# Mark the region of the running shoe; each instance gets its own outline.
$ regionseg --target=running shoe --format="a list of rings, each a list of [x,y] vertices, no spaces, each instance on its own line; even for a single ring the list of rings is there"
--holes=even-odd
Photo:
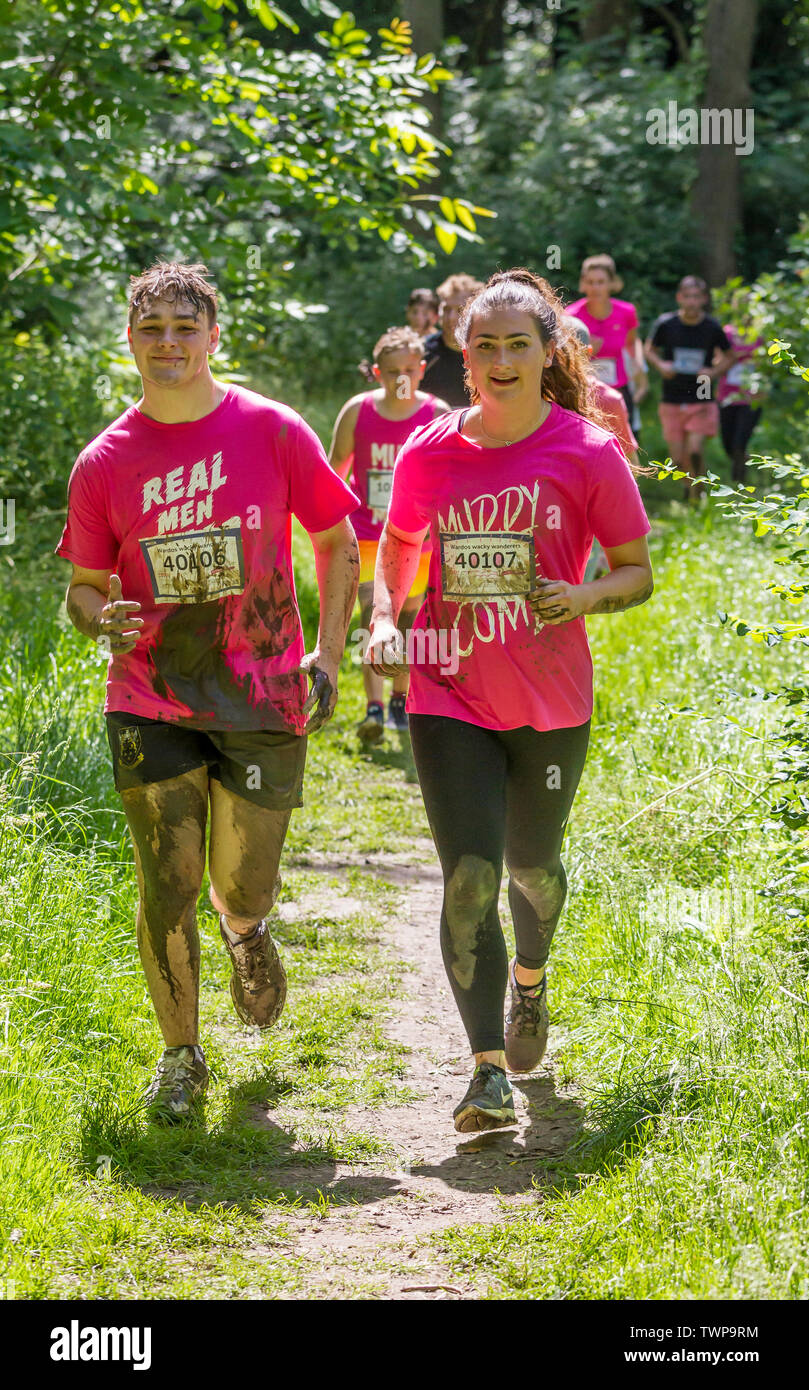
[[[253,932],[234,944],[227,935],[220,915],[220,933],[233,963],[230,990],[236,1013],[242,1022],[264,1029],[271,1027],[278,1019],[283,1009],[287,991],[287,977],[276,947],[265,921],[259,922]]]
[[[539,1064],[546,1050],[549,1025],[547,1002],[547,977],[544,973],[542,979],[535,987],[526,989],[518,985],[514,971],[515,962],[511,961],[509,968],[509,982],[511,990],[511,1006],[506,1018],[505,1049],[507,1064],[512,1072],[530,1072]]]
[[[389,703],[386,728],[402,733],[409,733],[409,720],[405,709],[406,695],[392,697]]]
[[[157,1065],[155,1075],[145,1094],[144,1099],[150,1119],[155,1123],[164,1124],[186,1123],[200,1109],[208,1086],[209,1074],[202,1050],[199,1046],[186,1045],[165,1049]]]
[[[357,726],[357,732],[360,742],[366,747],[370,747],[379,743],[384,738],[384,714],[382,705],[372,701],[368,706],[364,720]]]
[[[493,1064],[483,1062],[477,1066],[472,1080],[464,1097],[453,1113],[456,1130],[460,1132],[482,1131],[515,1124],[516,1120],[512,1091],[504,1071]]]

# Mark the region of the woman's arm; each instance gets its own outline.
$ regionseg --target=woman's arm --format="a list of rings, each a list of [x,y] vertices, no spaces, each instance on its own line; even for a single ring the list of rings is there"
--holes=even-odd
[[[398,630],[396,624],[405,599],[411,588],[418,568],[423,540],[428,528],[415,533],[402,532],[387,520],[379,542],[376,564],[373,609],[371,623],[371,635],[365,659],[378,674],[393,675],[402,669],[403,662],[391,659],[394,653],[384,649],[396,644]]]
[[[588,614],[615,613],[643,603],[652,595],[654,584],[646,536],[620,546],[603,548],[611,571],[598,579],[578,585],[548,579],[539,581],[536,588],[528,596],[529,603],[536,615],[547,625],[558,625]]]

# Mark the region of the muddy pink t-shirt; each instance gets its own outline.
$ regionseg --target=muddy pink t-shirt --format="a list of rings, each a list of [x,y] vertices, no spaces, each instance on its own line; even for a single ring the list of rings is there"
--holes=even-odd
[[[230,385],[221,404],[199,421],[177,424],[154,421],[133,406],[110,425],[80,454],[70,477],[67,522],[56,553],[84,568],[117,571],[125,600],[138,600],[144,625],[134,650],[109,660],[105,709],[202,728],[303,731],[307,680],[296,671],[304,651],[291,562],[291,520],[293,513],[309,533],[328,529],[350,514],[358,500],[332,470],[317,436],[293,409],[240,387]]]
[[[606,548],[642,538],[651,529],[633,476],[616,438],[577,414],[552,403],[548,417],[534,434],[510,446],[485,448],[459,433],[462,412],[448,413],[411,437],[400,453],[395,469],[389,521],[400,530],[413,533],[430,524],[433,550],[425,601],[417,616],[411,648],[411,677],[407,711],[449,716],[494,730],[531,726],[543,730],[582,725],[592,714],[592,664],[583,617],[559,626],[541,624],[524,598],[535,576],[581,584],[594,536]],[[458,669],[453,673],[453,642],[457,642]]]
[[[634,304],[612,297],[609,317],[599,320],[588,311],[586,298],[581,298],[567,306],[565,312],[577,318],[587,326],[594,340],[602,340],[598,350],[593,352],[592,367],[597,376],[608,385],[620,388],[629,382],[623,357],[627,336],[631,330],[638,327],[638,318]]]
[[[435,415],[435,398],[430,396],[415,413],[403,420],[391,420],[381,415],[374,404],[373,393],[369,392],[360,403],[354,433],[354,449],[351,484],[362,503],[350,518],[359,540],[378,540],[382,531],[390,497],[390,485],[397,453],[413,431],[432,421]]]

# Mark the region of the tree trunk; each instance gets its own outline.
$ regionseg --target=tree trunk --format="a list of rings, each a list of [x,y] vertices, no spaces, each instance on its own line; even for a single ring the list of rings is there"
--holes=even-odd
[[[401,0],[401,17],[411,23],[414,51],[420,55],[426,53],[438,53],[443,42],[444,34],[444,13],[443,0]],[[435,94],[429,93],[420,96],[419,101],[430,110],[432,117],[432,131],[440,139],[443,131],[441,90]]]
[[[583,41],[588,43],[604,38],[623,36],[628,36],[634,0],[591,0],[591,4],[582,17],[580,28]]]
[[[702,274],[711,287],[718,285],[736,273],[734,239],[741,215],[741,187],[743,155],[737,153],[736,141],[723,140],[698,145],[698,174],[691,193],[690,205],[700,241]],[[735,112],[740,131],[749,129],[745,113],[750,109],[749,74],[757,12],[757,0],[708,0],[705,39],[708,67],[702,108]]]

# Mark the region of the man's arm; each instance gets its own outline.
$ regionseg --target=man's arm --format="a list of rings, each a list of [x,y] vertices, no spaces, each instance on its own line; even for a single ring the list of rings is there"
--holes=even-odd
[[[300,670],[313,676],[313,686],[303,712],[311,715],[306,728],[307,733],[316,731],[331,717],[337,702],[338,670],[357,593],[359,574],[359,551],[353,526],[345,519],[325,531],[308,533],[314,550],[320,606],[319,632],[315,650],[302,659]]]
[[[644,343],[644,354],[647,360],[659,373],[665,377],[672,377],[677,374],[672,362],[659,356],[654,346],[651,335]]]
[[[92,570],[73,564],[73,574],[68,587],[65,603],[68,616],[79,632],[96,641],[102,638],[105,648],[117,656],[131,651],[137,642],[144,620],[132,616],[140,610],[141,603],[123,600],[120,580],[117,574],[108,570]]]

